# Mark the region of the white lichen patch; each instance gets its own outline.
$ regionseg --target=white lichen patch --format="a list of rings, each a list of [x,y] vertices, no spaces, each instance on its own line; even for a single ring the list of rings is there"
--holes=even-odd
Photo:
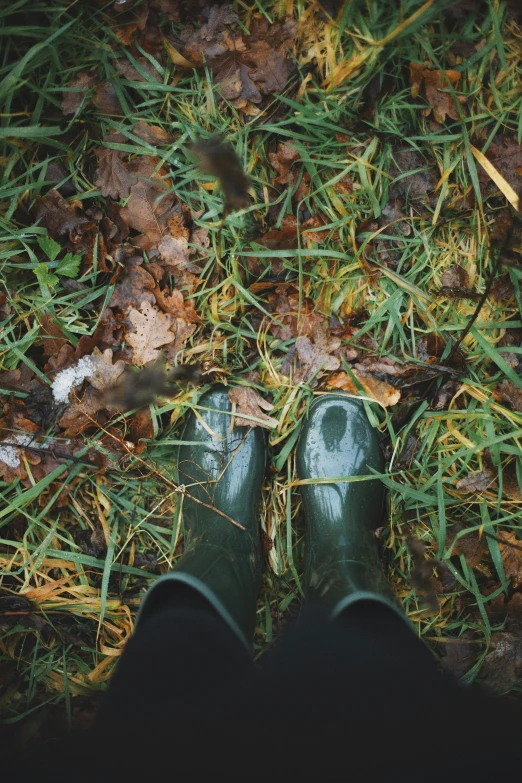
[[[34,439],[34,435],[17,434],[9,437],[0,443],[0,460],[9,467],[15,469],[20,465],[22,450],[21,448],[17,448],[16,446],[26,446]]]
[[[57,404],[67,403],[72,389],[80,385],[86,378],[94,373],[96,368],[95,364],[90,356],[85,356],[80,359],[77,364],[61,371],[57,374],[52,385],[53,398]]]

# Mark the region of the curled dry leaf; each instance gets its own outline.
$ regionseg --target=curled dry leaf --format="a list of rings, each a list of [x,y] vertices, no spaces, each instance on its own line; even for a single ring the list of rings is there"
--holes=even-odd
[[[133,347],[133,363],[137,366],[142,366],[159,358],[159,347],[175,341],[175,333],[170,329],[175,323],[175,319],[171,316],[156,309],[149,302],[143,302],[139,310],[131,308],[128,314],[128,319],[132,326],[132,330],[127,333],[126,341]]]
[[[273,405],[263,398],[258,391],[251,387],[238,387],[230,389],[228,395],[230,402],[236,405],[236,412],[233,423],[237,426],[246,426],[251,427],[260,426],[269,429],[276,427],[278,423],[276,419],[263,412],[273,410]],[[246,415],[255,417],[261,421],[253,421],[242,417]]]
[[[184,301],[183,295],[180,291],[175,289],[171,291],[167,289],[160,290],[158,287],[154,292],[158,306],[166,313],[189,323],[198,323],[200,319],[195,310],[193,304],[193,300]]]
[[[391,407],[399,402],[401,394],[400,390],[383,381],[380,380],[369,374],[352,369],[352,372],[361,385],[365,393],[385,407]],[[346,372],[339,372],[328,379],[328,387],[342,390],[354,395],[358,393],[357,387],[350,377]]]

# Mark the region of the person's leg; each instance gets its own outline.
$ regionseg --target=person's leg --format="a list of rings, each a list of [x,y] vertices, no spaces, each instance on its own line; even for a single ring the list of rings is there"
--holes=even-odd
[[[148,741],[182,731],[189,733],[215,710],[223,712],[222,694],[233,692],[252,671],[251,648],[261,567],[258,509],[266,459],[265,439],[262,431],[232,427],[231,408],[226,389],[216,387],[199,400],[198,415],[190,414],[187,418],[176,460],[179,484],[184,486],[183,502],[184,552],[173,570],[156,581],[145,598],[138,616],[136,630],[123,654],[96,720],[94,730],[97,735],[134,735]]]

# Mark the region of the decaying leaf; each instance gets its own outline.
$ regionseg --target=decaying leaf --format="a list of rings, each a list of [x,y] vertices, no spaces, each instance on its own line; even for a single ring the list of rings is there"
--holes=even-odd
[[[113,351],[109,348],[101,352],[96,346],[90,358],[95,371],[88,376],[88,380],[93,387],[100,391],[104,390],[112,386],[116,382],[123,372],[125,367],[124,361],[118,360],[113,363]]]
[[[59,426],[64,429],[64,433],[65,437],[76,437],[85,432],[88,428],[96,426],[99,422],[98,414],[106,408],[105,400],[102,393],[97,391],[89,386],[85,391],[82,397],[74,399],[65,411],[59,420]]]
[[[410,67],[411,94],[414,99],[418,96],[424,80],[426,98],[431,108],[423,109],[422,114],[427,117],[433,110],[433,116],[438,123],[444,123],[447,115],[454,120],[459,120],[459,114],[449,86],[455,87],[460,80],[461,76],[459,72],[451,70],[442,71],[428,69],[418,63],[411,62]],[[458,101],[462,106],[466,101],[465,96],[456,95]]]
[[[251,427],[260,426],[269,429],[276,427],[278,423],[276,419],[263,412],[273,410],[273,405],[267,401],[260,395],[258,391],[251,387],[236,387],[229,390],[228,396],[231,403],[236,404],[236,412],[233,423],[237,426],[246,426]],[[255,416],[259,421],[254,421],[242,417],[246,416]]]
[[[92,100],[102,114],[120,116],[124,115],[124,112],[114,86],[111,82],[104,82],[95,86]]]
[[[506,632],[496,632],[491,635],[490,646],[490,651],[485,657],[481,675],[481,681],[483,685],[494,691],[504,691],[517,682],[522,675],[522,637],[518,634]]]
[[[288,19],[285,23],[277,22],[269,26],[265,19],[254,19],[250,27],[250,35],[245,35],[236,23],[239,18],[228,3],[204,8],[201,15],[207,20],[198,30],[187,28],[181,32],[179,45],[175,48],[185,59],[196,66],[208,65],[214,73],[221,95],[236,107],[250,113],[256,113],[255,105],[260,103],[264,95],[282,91],[288,80],[291,66],[288,56],[288,51],[292,45],[297,30],[294,20]]]
[[[100,147],[97,151],[98,166],[95,183],[104,197],[108,196],[114,199],[127,198],[130,194],[130,188],[138,182],[137,177],[124,162],[126,153],[107,147]],[[111,133],[102,140],[107,143],[122,143],[126,141],[125,137],[119,133]]]
[[[112,297],[110,301],[110,307],[117,307],[125,312],[131,307],[138,307],[144,302],[155,303],[155,297],[153,292],[156,286],[156,282],[150,273],[141,265],[142,261],[141,257],[134,257],[127,262],[127,271],[121,280],[117,283]]]
[[[188,301],[184,301],[183,294],[178,290],[174,289],[171,291],[167,289],[162,289],[156,288],[154,292],[158,306],[165,312],[188,323],[198,323],[200,319],[194,308],[192,300]]]
[[[128,319],[132,326],[132,331],[128,332],[126,340],[133,349],[133,363],[137,366],[142,366],[158,359],[160,347],[171,343],[175,340],[175,333],[169,329],[175,324],[175,319],[171,316],[156,309],[149,302],[143,302],[139,310],[131,308],[128,313]]]
[[[516,589],[522,585],[522,541],[517,536],[515,531],[501,531],[498,533],[499,545],[505,572],[507,578],[511,580],[511,588]]]
[[[457,678],[460,678],[470,670],[478,657],[478,647],[463,634],[459,639],[453,639],[446,641],[446,645],[445,656],[441,659],[441,663],[443,670]]]
[[[474,568],[479,564],[483,557],[488,551],[488,546],[484,536],[479,536],[477,531],[467,532],[455,540],[457,534],[465,529],[461,527],[452,529],[448,533],[446,543],[448,550],[451,549],[451,556],[464,555],[469,568]]]
[[[147,143],[154,146],[165,146],[173,141],[173,136],[167,131],[160,126],[156,125],[152,125],[141,119],[133,128],[133,133]]]
[[[493,140],[484,154],[510,186],[517,192],[521,189],[522,183],[522,145],[518,143],[516,137],[500,134],[498,134]],[[482,190],[487,193],[492,192],[498,192],[497,187],[482,166],[477,162],[477,171]]]
[[[296,354],[300,363],[294,375],[294,382],[298,384],[306,382],[319,373],[336,371],[340,365],[340,358],[331,355],[334,350],[338,349],[341,343],[339,339],[330,337],[322,324],[317,323],[312,326],[311,337],[301,336],[296,339]]]
[[[142,157],[129,164],[129,168],[136,174],[137,182],[130,189],[130,197],[124,207],[120,207],[119,213],[124,222],[132,229],[146,235],[149,248],[161,241],[167,230],[167,223],[176,198],[170,187],[171,183],[167,176],[167,169],[163,163],[156,172],[160,161],[155,157]]]
[[[66,83],[65,88],[63,92],[61,104],[61,110],[64,115],[74,114],[80,107],[86,95],[87,91],[91,89],[95,82],[95,76],[87,71],[80,71],[75,79]]]
[[[472,493],[486,491],[496,480],[496,476],[491,469],[488,468],[479,472],[471,473],[456,482],[456,488],[467,493]]]
[[[35,216],[40,219],[40,225],[48,229],[50,235],[55,239],[68,234],[73,241],[78,239],[84,233],[96,225],[94,221],[82,213],[80,203],[69,204],[57,190],[52,189],[44,197],[36,196]]]
[[[496,386],[494,395],[496,399],[507,403],[516,411],[522,412],[522,388],[520,388],[512,381],[508,380],[504,380]]]
[[[443,274],[441,280],[442,286],[447,287],[460,287],[467,288],[469,284],[469,274],[461,265],[451,265]]]

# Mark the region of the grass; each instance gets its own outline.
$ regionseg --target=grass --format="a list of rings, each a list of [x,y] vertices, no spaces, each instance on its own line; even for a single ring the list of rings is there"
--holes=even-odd
[[[128,140],[118,147],[135,154],[159,154],[169,168],[177,196],[199,215],[197,223],[210,229],[211,245],[194,303],[202,322],[184,353],[183,361],[199,360],[233,385],[257,370],[259,388],[272,402],[279,425],[270,435],[271,468],[263,492],[263,525],[273,541],[259,603],[255,650],[261,654],[299,606],[303,533],[293,454],[301,420],[314,395],[328,390],[324,377],[316,387],[296,386],[281,371],[282,361],[295,340],[282,341],[270,334],[268,318],[252,320],[254,311],[267,315],[266,293],[250,291],[244,273],[249,257],[279,258],[318,311],[341,319],[364,310],[362,333],[377,340],[379,356],[418,362],[418,340],[434,333],[447,341],[459,337],[476,303],[437,296],[443,272],[458,262],[468,270],[478,291],[482,291],[492,263],[488,235],[503,201],[483,198],[470,143],[485,152],[496,132],[510,130],[522,136],[521,29],[506,18],[504,5],[492,0],[457,22],[443,14],[443,3],[348,2],[337,24],[328,23],[312,0],[237,5],[247,28],[255,10],[274,20],[288,10],[300,22],[294,73],[285,92],[266,101],[259,117],[247,117],[219,97],[209,72],[158,66],[161,81],[132,82],[116,74],[112,33],[102,11],[83,10],[80,5],[22,0],[0,11],[2,41],[0,67],[0,263],[10,294],[10,312],[2,323],[0,369],[11,370],[24,364],[43,377],[38,325],[44,312],[57,315],[72,343],[93,332],[113,289],[110,278],[94,266],[82,276],[83,290],[70,292],[37,283],[37,239],[47,232],[27,218],[37,196],[53,186],[46,172],[53,160],[61,163],[80,200],[90,206],[105,202],[93,183],[94,153],[105,133],[118,129]],[[155,432],[144,453],[101,475],[75,461],[29,487],[0,482],[0,588],[5,597],[22,594],[33,603],[29,621],[3,629],[0,649],[5,685],[0,691],[0,704],[7,723],[34,721],[52,707],[72,720],[76,696],[90,697],[103,691],[129,635],[139,603],[156,573],[172,568],[180,552],[179,497],[173,477],[172,457],[184,417],[207,387],[191,388],[151,406]],[[495,630],[487,611],[490,600],[509,589],[496,536],[499,529],[519,529],[519,504],[502,494],[502,466],[520,455],[522,415],[491,397],[497,382],[515,375],[496,346],[507,328],[522,328],[518,268],[509,269],[517,298],[501,303],[488,299],[464,345],[468,366],[458,400],[448,409],[433,411],[422,401],[409,422],[397,427],[389,411],[367,403],[370,418],[388,438],[391,461],[383,480],[389,490],[389,518],[382,533],[384,556],[394,588],[417,631],[440,657],[446,641],[469,631],[480,655],[467,680],[477,676]],[[396,268],[382,266],[376,282],[369,278],[354,231],[362,221],[379,218],[389,198],[395,150],[400,143],[420,152],[440,180],[429,218],[410,215]],[[320,245],[304,241],[300,250],[261,250],[246,239],[253,220],[266,227],[269,207],[279,209],[277,227],[291,208],[291,189],[271,189],[276,175],[268,157],[282,141],[299,148],[311,190],[300,207],[325,216],[327,240]],[[233,141],[257,194],[248,209],[227,217],[217,253],[222,198],[209,179],[201,176],[187,150],[190,141],[220,132]],[[414,59],[435,69],[453,67],[448,50],[462,40],[482,46],[453,66],[463,74],[458,90],[468,98],[461,120],[441,127],[421,115],[422,101],[411,99],[407,64]],[[61,89],[84,68],[113,83],[126,117],[105,117],[91,104],[65,119],[60,112]],[[410,535],[421,539],[454,576],[452,589],[440,596],[439,611],[428,610],[411,582]],[[472,569],[447,541],[447,533],[461,524],[469,531],[489,532],[487,560]],[[498,487],[470,497],[456,490],[456,480],[482,468],[486,447],[499,474]],[[168,129],[176,139],[159,153],[131,133],[139,118]],[[88,554],[78,542],[100,518],[108,545],[104,557]],[[420,445],[409,466],[397,468],[397,460],[411,433]],[[372,115],[360,118],[373,86],[384,86]],[[354,182],[353,192],[340,196],[333,186],[348,173]],[[86,439],[86,446],[102,449],[102,431]],[[398,240],[391,225],[381,224],[379,237]],[[471,194],[471,208],[453,207],[464,194]],[[55,504],[64,486],[71,488],[66,505]],[[212,274],[217,262],[223,269],[219,280]]]

